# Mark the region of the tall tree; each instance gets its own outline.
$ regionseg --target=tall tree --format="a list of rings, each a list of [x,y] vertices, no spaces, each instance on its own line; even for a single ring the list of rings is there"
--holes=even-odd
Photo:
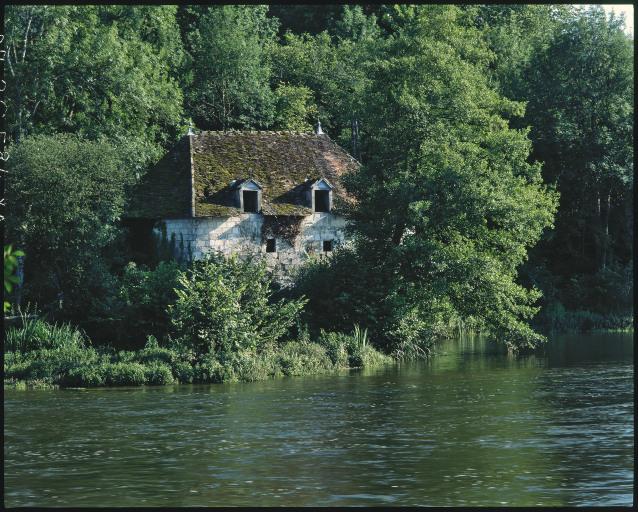
[[[106,258],[109,247],[118,235],[117,222],[124,206],[124,190],[129,179],[117,148],[106,142],[88,141],[79,136],[68,134],[27,136],[13,147],[9,164],[10,178],[7,182],[6,194],[9,207],[7,219],[7,239],[26,252],[24,272],[25,300],[43,307],[63,298],[64,314],[86,320],[103,299],[109,296],[112,279],[108,265],[114,258]]]
[[[532,147],[525,130],[511,130],[505,117],[521,116],[524,105],[503,98],[488,84],[487,69],[492,57],[479,31],[465,26],[464,13],[454,6],[396,6],[393,18],[394,32],[371,68],[372,81],[366,90],[367,108],[364,112],[366,163],[351,187],[359,202],[353,215],[358,250],[370,264],[371,282],[384,275],[385,299],[378,304],[379,314],[388,318],[386,332],[404,333],[406,321],[418,326],[450,314],[479,318],[512,347],[531,347],[542,339],[525,323],[536,311],[534,304],[540,293],[517,285],[517,269],[526,260],[527,250],[538,241],[543,229],[552,225],[557,196],[541,183],[540,165],[527,162]]]
[[[7,46],[6,67],[9,78],[7,90],[8,128],[13,141],[25,135],[37,133],[71,132],[94,138],[103,135],[112,138],[142,138],[150,144],[165,143],[175,137],[182,123],[182,92],[176,81],[171,75],[171,65],[179,56],[178,27],[175,20],[175,8],[169,6],[156,8],[109,6],[8,6],[5,23],[7,28]]]
[[[561,23],[546,50],[537,54],[526,69],[524,98],[529,101],[525,121],[532,126],[531,137],[534,142],[534,157],[544,162],[544,176],[547,182],[555,183],[562,196],[554,235],[539,247],[538,258],[547,262],[548,268],[558,279],[555,285],[561,289],[560,300],[573,309],[595,309],[612,310],[623,302],[626,309],[632,301],[622,301],[616,295],[594,298],[591,291],[583,293],[584,276],[615,279],[615,274],[631,267],[633,231],[632,193],[633,179],[633,41],[623,32],[621,19],[606,16],[601,7],[583,11],[576,11]],[[604,287],[604,283],[591,283],[585,288]]]
[[[192,59],[192,82],[187,91],[186,101],[188,114],[194,119],[197,126],[203,129],[256,128],[266,128],[272,124],[274,115],[274,97],[269,84],[271,72],[266,48],[276,42],[277,20],[266,16],[268,6],[252,6],[228,5],[206,7],[188,7],[181,14],[185,42]]]
[[[304,87],[313,91],[313,101],[323,128],[332,137],[345,147],[351,149],[351,129],[352,121],[359,118],[366,101],[364,90],[370,76],[365,65],[374,58],[380,34],[374,18],[366,15],[360,7],[341,6],[341,15],[331,28],[331,32],[325,31],[315,35],[307,34],[297,35],[291,32],[285,34],[280,45],[271,46],[271,54],[273,70],[272,78],[274,83],[282,83],[295,87]]]

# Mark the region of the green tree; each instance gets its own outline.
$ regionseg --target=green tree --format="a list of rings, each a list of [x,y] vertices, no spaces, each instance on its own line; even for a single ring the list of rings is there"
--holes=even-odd
[[[116,225],[123,208],[126,174],[116,147],[105,142],[87,141],[76,135],[59,134],[48,136],[42,135],[23,138],[19,144],[13,146],[9,163],[10,179],[6,182],[8,240],[24,249],[27,255],[24,264],[24,299],[44,307],[63,299],[64,315],[87,318],[109,295],[114,283],[104,254],[119,234]]]
[[[386,297],[375,304],[375,316],[385,318],[384,335],[396,345],[409,326],[405,319],[420,319],[417,330],[455,315],[480,319],[510,347],[531,347],[543,339],[526,325],[537,309],[533,304],[539,297],[538,291],[517,284],[517,269],[526,260],[527,250],[537,242],[544,228],[551,226],[558,198],[542,183],[540,165],[527,162],[532,147],[525,130],[510,129],[506,118],[523,114],[523,105],[501,97],[490,85],[486,72],[492,57],[479,31],[466,26],[462,11],[452,6],[396,6],[393,18],[393,34],[369,70],[374,79],[366,90],[367,108],[362,117],[367,128],[364,144],[368,161],[350,185],[359,202],[353,215],[358,253],[380,288],[375,293]]]
[[[581,310],[587,310],[602,314],[617,313],[626,314],[631,311],[632,280],[627,277],[631,275],[633,235],[633,198],[631,192],[633,181],[633,41],[622,32],[622,19],[606,16],[601,8],[577,9],[572,6],[491,5],[466,8],[475,12],[474,24],[480,27],[496,56],[491,74],[506,97],[527,101],[526,116],[512,120],[515,126],[531,126],[532,156],[542,162],[544,180],[556,186],[561,195],[555,230],[546,234],[538,245],[530,251],[530,261],[524,265],[522,274],[527,281],[541,287],[548,311]]]
[[[326,132],[343,146],[351,150],[351,121],[359,118],[366,102],[364,91],[370,76],[365,64],[374,58],[379,36],[374,20],[364,15],[357,7],[350,9],[344,7],[343,18],[334,30],[335,36],[326,31],[313,35],[308,34],[296,35],[289,31],[283,38],[282,44],[271,46],[272,78],[275,85],[281,82],[294,86],[307,88],[313,92],[313,102],[317,107],[317,114]]]
[[[317,115],[317,108],[313,101],[313,95],[311,90],[304,86],[293,86],[281,83],[275,90],[275,104],[276,108],[275,121],[275,128],[280,129],[298,131],[311,131]]]
[[[177,69],[176,64],[182,57],[174,7],[70,6],[8,6],[6,12],[6,31],[7,43],[6,68],[9,78],[7,88],[8,131],[15,142],[27,134],[49,134],[57,132],[70,132],[96,139],[100,134],[112,138],[142,138],[150,143],[167,143],[176,136],[182,123],[182,91],[172,74]]]
[[[267,55],[266,47],[275,43],[277,27],[276,19],[266,17],[268,6],[227,6],[189,7],[182,14],[182,25],[187,49],[192,59],[192,83],[187,89],[186,101],[188,113],[201,129],[264,128],[272,125],[274,112],[273,104],[274,100],[270,84],[270,66]]]
[[[546,51],[538,53],[528,67],[526,77],[528,88],[524,93],[529,105],[525,121],[532,126],[531,137],[534,142],[534,156],[545,163],[544,174],[546,181],[556,184],[561,194],[561,205],[556,224],[556,232],[545,248],[551,271],[568,278],[575,274],[592,274],[612,265],[627,265],[631,259],[632,246],[633,126],[633,41],[623,33],[621,19],[607,17],[601,7],[582,12],[578,11],[563,23]]]

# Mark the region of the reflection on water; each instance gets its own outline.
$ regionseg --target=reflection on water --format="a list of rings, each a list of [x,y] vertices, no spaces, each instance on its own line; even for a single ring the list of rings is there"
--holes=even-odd
[[[632,335],[626,334],[563,337],[552,339],[545,354],[514,358],[476,337],[442,344],[433,360],[341,375],[284,379],[247,384],[128,389],[5,392],[5,506],[74,506],[355,505],[631,505],[633,490],[633,370]]]

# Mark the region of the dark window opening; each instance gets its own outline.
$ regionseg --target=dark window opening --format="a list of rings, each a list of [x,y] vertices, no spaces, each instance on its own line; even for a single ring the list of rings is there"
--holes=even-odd
[[[330,212],[330,196],[329,198],[330,191],[324,190],[315,190],[315,212]]]
[[[249,213],[258,213],[258,191],[243,191],[243,211]]]
[[[333,247],[333,241],[331,240],[327,240],[323,241],[323,251],[326,252],[331,252]]]
[[[272,253],[276,252],[276,240],[273,238],[266,240],[266,252],[268,253]]]

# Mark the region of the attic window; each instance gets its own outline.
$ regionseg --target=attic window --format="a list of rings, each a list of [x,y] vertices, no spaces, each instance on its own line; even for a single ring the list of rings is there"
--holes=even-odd
[[[331,240],[324,240],[323,243],[323,252],[331,252],[333,247],[333,241]]]
[[[270,238],[266,240],[266,252],[269,253],[275,253],[276,251],[276,242],[275,238]]]
[[[243,211],[246,213],[258,213],[258,191],[242,190],[243,198]]]
[[[315,190],[314,193],[315,195],[314,200],[315,208],[315,212],[330,212],[330,190]]]

